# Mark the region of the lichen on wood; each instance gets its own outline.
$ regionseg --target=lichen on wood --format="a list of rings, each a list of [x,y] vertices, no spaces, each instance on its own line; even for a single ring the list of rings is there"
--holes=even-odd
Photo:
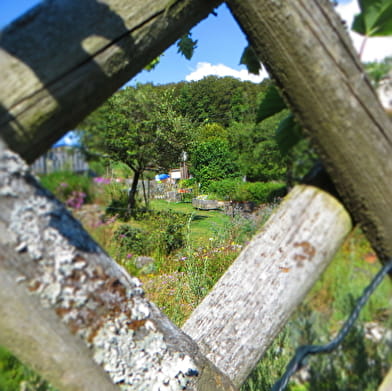
[[[326,192],[313,186],[298,185],[289,194],[277,209],[260,232],[250,242],[198,307],[193,312],[182,329],[199,344],[203,353],[238,386],[242,384],[281,328],[329,263],[342,242],[351,229],[351,220],[344,208],[335,198]]]
[[[175,326],[167,327],[163,315],[145,299],[139,280],[130,276],[105,253],[88,235],[62,204],[40,186],[28,172],[26,164],[14,153],[4,149],[0,153],[0,219],[2,230],[6,233],[1,240],[1,245],[11,247],[21,258],[13,265],[18,273],[18,279],[26,288],[26,292],[37,297],[44,308],[53,310],[66,325],[71,333],[82,339],[91,352],[93,358],[122,390],[194,390],[203,374],[204,367],[208,367],[208,362],[198,352],[196,345]],[[171,343],[172,338],[182,342],[178,345]]]

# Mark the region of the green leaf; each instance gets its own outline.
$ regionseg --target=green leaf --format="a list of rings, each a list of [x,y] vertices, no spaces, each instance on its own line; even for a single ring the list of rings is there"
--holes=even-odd
[[[352,30],[360,34],[368,37],[392,35],[392,4],[391,0],[358,0],[361,11],[361,13],[355,16],[352,26]]]
[[[282,154],[287,154],[290,150],[292,148],[303,138],[301,133],[299,124],[295,120],[294,115],[291,113],[281,121],[276,131],[275,137],[280,150]]]
[[[250,73],[256,74],[257,76],[262,68],[261,64],[255,53],[253,49],[249,44],[244,50],[241,57],[240,62],[240,64],[245,65]]]
[[[197,46],[197,40],[193,40],[191,37],[191,33],[188,33],[180,38],[177,43],[178,51],[178,53],[180,53],[184,55],[186,59],[190,60],[192,58],[194,51]]]
[[[257,115],[256,122],[260,122],[267,118],[268,118],[274,115],[287,108],[286,104],[275,85],[271,84],[268,89],[264,97],[259,106]]]
[[[151,71],[152,70],[159,64],[161,57],[163,54],[159,56],[154,59],[146,66],[145,67],[144,69],[148,71]]]

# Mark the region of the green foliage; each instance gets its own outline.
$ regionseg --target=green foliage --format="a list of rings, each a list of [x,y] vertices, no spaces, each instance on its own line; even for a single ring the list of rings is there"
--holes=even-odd
[[[188,179],[183,179],[179,181],[179,187],[182,188],[190,188],[194,186],[197,182],[195,178],[190,178]]]
[[[286,187],[283,183],[269,182],[264,183],[262,182],[256,182],[252,183],[248,182],[243,185],[243,191],[240,195],[244,201],[252,201],[258,203],[266,203],[273,202],[277,198],[283,197],[286,193]],[[238,201],[242,201],[242,199],[238,199]]]
[[[202,125],[198,128],[194,137],[194,142],[202,142],[220,139],[223,140],[227,140],[229,135],[228,130],[218,123],[207,123]]]
[[[59,171],[40,176],[40,181],[43,187],[44,187],[55,195],[61,202],[67,202],[75,193],[83,193],[86,195],[83,202],[91,202],[94,198],[94,189],[92,183],[91,178],[83,175],[79,175],[69,171]]]
[[[116,216],[122,220],[128,220],[130,216],[129,211],[127,208],[128,202],[128,189],[123,186],[125,185],[118,183],[113,183],[113,182],[105,186],[105,197],[107,202],[107,206],[105,210],[105,214],[111,216]]]
[[[233,180],[228,179],[220,181],[212,182],[208,187],[208,191],[218,198],[220,199],[241,202],[254,202],[258,204],[272,202],[277,198],[284,196],[286,192],[286,188],[284,184],[275,182],[269,182],[265,183],[261,182],[243,182],[239,180]]]
[[[122,254],[117,254],[124,257],[130,254],[139,254],[137,255],[145,254],[148,247],[148,239],[145,231],[139,228],[133,227],[128,224],[123,224],[118,227],[114,233],[114,238],[117,244],[121,250]]]
[[[149,255],[166,256],[183,247],[185,242],[185,227],[190,215],[170,210],[155,211],[153,210],[148,211],[144,210],[140,210],[134,215],[134,220],[130,220],[127,224],[121,224],[114,233],[114,237],[116,240],[116,258],[124,259],[136,255]]]
[[[30,369],[24,365],[14,356],[5,349],[0,346],[0,391],[14,391],[18,390],[35,391],[55,391],[55,389],[46,381]]]
[[[190,60],[192,57],[195,49],[196,49],[198,41],[191,38],[192,33],[189,33],[184,35],[177,41],[178,53],[180,53],[184,55],[186,59]]]
[[[116,93],[97,110],[88,117],[78,128],[89,131],[83,133],[82,141],[86,148],[94,153],[104,153],[112,160],[126,164],[133,172],[133,182],[129,194],[128,209],[134,209],[137,184],[139,179],[148,166],[160,169],[168,169],[179,163],[181,153],[186,147],[190,139],[191,126],[188,120],[173,109],[175,99],[171,90],[164,90],[156,89],[150,84],[133,87],[128,87]]]
[[[276,180],[285,180],[288,163],[288,157],[282,154],[275,138],[275,131],[281,118],[286,114],[282,113],[267,119],[259,124],[245,123],[234,123],[230,129],[230,143],[233,154],[239,166],[241,175],[246,177],[247,181],[261,181],[266,182]]]
[[[303,135],[301,131],[301,127],[295,119],[294,115],[291,113],[280,122],[275,134],[277,145],[278,143],[279,148],[282,153],[287,155],[292,148],[296,145],[303,139]]]
[[[257,119],[259,122],[259,126],[268,126],[269,121],[276,121],[272,126],[274,130],[275,148],[278,147],[280,159],[280,165],[275,166],[280,169],[281,176],[268,179],[283,179],[283,175],[286,177],[286,181],[289,186],[293,185],[295,181],[301,180],[302,178],[314,164],[318,160],[318,156],[311,146],[308,138],[304,137],[301,126],[296,120],[293,114],[288,111],[287,107],[276,86],[271,84],[267,92],[264,96],[259,106]],[[261,164],[261,168],[270,167],[270,174],[276,171],[271,166],[271,162],[279,160],[271,159],[268,155],[275,150],[272,143],[269,139],[265,149],[267,153],[261,153],[260,156],[267,156],[270,158],[262,160],[257,159]],[[256,148],[250,152],[254,155],[261,146],[256,144]],[[272,147],[268,148],[269,143]]]
[[[258,108],[257,117],[256,121],[260,122],[266,119],[275,115],[283,110],[287,109],[287,106],[275,84],[271,83],[262,99]]]
[[[163,54],[159,56],[154,59],[146,66],[145,67],[144,69],[148,71],[150,71],[156,68],[156,66],[160,63],[161,57]]]
[[[107,170],[107,165],[104,160],[95,160],[89,162],[89,166],[94,175],[100,176],[104,176],[106,174]]]
[[[253,48],[249,45],[244,49],[240,59],[240,64],[245,65],[250,73],[252,73],[256,75],[258,75],[262,68],[261,62],[260,62],[255,53]]]
[[[264,82],[258,84],[247,82],[243,82],[231,77],[220,78],[216,76],[208,76],[201,80],[184,83],[179,83],[174,86],[175,92],[178,99],[175,103],[176,110],[182,114],[187,116],[197,126],[209,123],[217,123],[224,127],[228,127],[234,121],[248,121],[250,122],[254,120],[259,96],[265,89],[268,83]]]
[[[377,88],[379,85],[381,80],[391,72],[392,68],[392,57],[386,57],[386,58],[380,61],[371,62],[367,63],[364,64],[365,69],[373,85]]]
[[[228,142],[220,139],[216,139],[208,141],[196,143],[193,146],[191,152],[191,173],[201,185],[202,189],[208,186],[210,182],[227,178],[238,177],[238,167],[229,148]]]
[[[309,376],[307,381],[301,383],[294,379],[291,380],[287,388],[288,391],[355,391],[359,390],[370,391],[376,390],[388,370],[388,364],[392,358],[390,350],[385,344],[372,342],[365,338],[363,322],[359,321],[343,342],[342,346],[332,353],[325,355],[316,355],[310,358],[306,366]],[[294,355],[297,347],[304,345],[326,343],[331,337],[325,327],[326,321],[319,312],[303,307],[298,310],[293,318],[286,326],[266,352],[258,365],[253,371],[241,389],[243,391],[269,390],[284,373],[286,366]]]
[[[368,37],[392,35],[392,4],[390,0],[358,0],[361,11],[361,13],[355,16],[352,26],[352,28],[355,32]]]
[[[213,194],[213,198],[224,200],[235,200],[238,190],[242,183],[240,179],[224,179],[219,181],[214,181],[209,184],[207,189],[208,193]]]
[[[186,225],[190,217],[190,215],[174,211],[170,209],[165,211],[157,211],[152,213],[149,222],[153,230],[149,233],[152,245],[155,245],[158,250],[161,254],[169,254],[183,247],[185,243],[185,231]]]
[[[161,169],[166,169],[177,163],[189,139],[190,125],[185,118],[177,114],[172,107],[174,97],[169,89],[162,93],[151,85],[140,85],[135,88],[128,87],[112,96],[107,102],[85,120],[81,127],[87,128],[83,141],[88,148],[109,154],[111,159],[125,164],[135,171],[139,170],[143,171],[147,166],[152,164]]]
[[[283,374],[286,366],[292,355],[293,349],[290,343],[288,327],[285,327],[274,340],[271,345],[265,353],[262,360],[252,372],[245,383],[241,388],[241,391],[252,391],[271,390],[274,384]],[[289,388],[289,390],[294,391],[294,389]]]

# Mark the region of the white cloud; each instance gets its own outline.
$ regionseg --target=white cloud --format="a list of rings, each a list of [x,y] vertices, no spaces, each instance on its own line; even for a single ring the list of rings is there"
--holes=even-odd
[[[392,55],[392,37],[374,37],[372,38],[368,38],[362,56],[362,61],[367,62],[378,60],[382,60],[384,58]],[[335,10],[340,14],[341,18],[346,21],[349,29],[349,33],[352,40],[354,46],[358,53],[363,42],[364,37],[360,35],[351,31],[351,27],[354,15],[359,13],[360,11],[357,0],[352,0],[351,2],[344,4],[338,5]]]
[[[252,81],[250,82],[258,83],[268,76],[267,72],[263,68],[259,75],[250,74],[247,70],[237,70],[229,67],[223,64],[219,64],[215,65],[207,62],[198,62],[195,69],[185,77],[185,81],[196,81],[210,75],[215,75],[220,77],[229,76],[242,80]],[[372,38],[368,38],[362,56],[362,61],[367,62],[381,60],[388,56],[392,56],[392,37],[374,37]],[[343,4],[339,4],[336,9],[342,19],[346,21],[351,39],[354,47],[357,51],[359,53],[364,37],[351,31],[351,27],[354,15],[360,13],[357,0],[351,0],[351,2]]]
[[[267,72],[263,69],[258,76],[250,73],[246,69],[240,70],[236,70],[225,65],[221,64],[214,65],[210,63],[206,62],[197,62],[196,69],[185,77],[186,81],[195,81],[200,80],[206,76],[213,75],[221,77],[230,76],[239,79],[243,81],[250,81],[256,83],[258,83],[268,76]]]

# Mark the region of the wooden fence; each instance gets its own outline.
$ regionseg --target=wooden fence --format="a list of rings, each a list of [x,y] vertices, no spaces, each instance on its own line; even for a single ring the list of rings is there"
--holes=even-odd
[[[89,168],[83,154],[79,148],[71,147],[56,147],[58,148],[53,148],[36,159],[31,166],[31,171],[35,174],[47,174],[58,171],[69,171],[77,173],[85,173],[89,171]]]
[[[340,20],[328,0],[291,1],[285,0],[231,0],[227,3],[258,55],[281,88],[285,98],[314,143],[339,195],[323,174],[317,173],[312,182],[294,188],[260,234],[255,237],[180,331],[144,296],[139,281],[126,273],[92,240],[61,204],[41,188],[30,175],[26,165],[42,154],[60,137],[183,34],[220,4],[220,0],[101,0],[46,1],[5,29],[0,37],[2,73],[0,84],[1,151],[0,156],[0,224],[1,228],[0,285],[0,342],[29,364],[61,390],[234,390],[239,387],[288,318],[327,265],[352,227],[352,220],[359,222],[382,261],[392,256],[392,133],[391,124],[363,70]]]

